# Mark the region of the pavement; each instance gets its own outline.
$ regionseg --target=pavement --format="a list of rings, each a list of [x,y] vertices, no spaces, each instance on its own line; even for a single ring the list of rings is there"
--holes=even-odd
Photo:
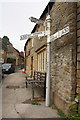
[[[2,83],[0,81],[0,120],[2,117]]]
[[[32,95],[32,90],[30,85],[28,88],[26,88],[25,83],[25,74],[22,73],[21,70],[18,71],[12,74],[7,75],[5,79],[4,77],[2,88],[2,118],[59,118],[59,115],[58,115],[56,110],[51,108],[52,107],[47,107],[46,108],[45,103],[43,100],[42,102],[40,101],[38,105],[34,105],[30,102],[24,102],[31,99]],[[39,97],[39,98],[43,96],[37,92],[39,91],[35,90],[35,97]],[[14,86],[16,87],[13,87]]]

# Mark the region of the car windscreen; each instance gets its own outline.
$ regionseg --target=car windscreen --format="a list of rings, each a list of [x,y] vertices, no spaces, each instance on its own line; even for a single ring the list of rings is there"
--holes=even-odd
[[[3,69],[7,69],[11,67],[11,64],[3,64],[2,67]]]

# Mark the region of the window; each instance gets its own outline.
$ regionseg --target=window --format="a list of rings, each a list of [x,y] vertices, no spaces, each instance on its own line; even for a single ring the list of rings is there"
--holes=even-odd
[[[38,71],[40,71],[45,72],[46,70],[46,49],[42,50],[42,51],[38,53],[37,57],[38,63]]]
[[[9,57],[12,57],[13,55],[13,53],[7,53],[8,58]]]
[[[32,48],[34,44],[34,37],[32,40]]]

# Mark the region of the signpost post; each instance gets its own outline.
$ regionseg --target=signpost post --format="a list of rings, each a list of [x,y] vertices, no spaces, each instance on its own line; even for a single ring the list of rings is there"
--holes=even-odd
[[[37,24],[41,24],[45,25],[46,22],[47,24],[47,31],[36,32],[28,35],[27,34],[25,35],[20,36],[21,41],[22,40],[31,38],[38,37],[46,36],[47,34],[47,69],[46,84],[46,106],[49,106],[50,104],[50,42],[55,40],[59,38],[68,33],[69,33],[70,29],[69,30],[69,26],[68,26],[61,30],[50,36],[50,24],[51,18],[50,20],[50,15],[48,15],[46,19],[46,21],[44,21],[37,19],[33,17],[28,18],[32,21],[30,22],[33,22]]]

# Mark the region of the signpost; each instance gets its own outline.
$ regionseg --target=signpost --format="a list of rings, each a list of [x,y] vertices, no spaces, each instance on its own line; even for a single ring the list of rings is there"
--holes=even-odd
[[[56,39],[57,39],[68,33],[69,33],[70,29],[69,30],[69,26],[68,26],[63,29],[50,36],[50,40],[53,41]]]
[[[34,32],[36,33],[22,35],[20,36],[20,40],[25,40],[26,39],[38,37],[42,37],[47,35],[47,31],[42,31],[38,32]]]
[[[31,17],[29,18],[31,22],[33,22],[37,24],[44,24],[45,22],[45,21],[38,19],[34,17]]]
[[[40,37],[48,35],[47,36],[47,69],[46,84],[46,106],[49,106],[50,104],[50,51],[51,53],[50,48],[50,42],[51,42],[59,38],[68,33],[69,33],[70,29],[69,30],[69,26],[68,26],[61,30],[50,36],[50,24],[51,20],[50,15],[48,15],[45,21],[37,19],[37,18],[32,17],[28,18],[32,21],[30,22],[33,22],[37,24],[42,24],[46,26],[45,22],[46,24],[47,22],[47,31],[36,32],[31,34],[28,34],[27,36],[27,34],[20,36],[20,40],[29,39],[29,38]]]
[[[47,36],[47,31],[41,31],[39,32],[34,32],[36,33],[22,35],[20,36],[20,40],[23,40],[31,38],[40,37]],[[68,33],[69,33],[70,29],[69,30],[69,26],[68,26],[63,29],[50,36],[50,41],[53,41],[59,38]]]

